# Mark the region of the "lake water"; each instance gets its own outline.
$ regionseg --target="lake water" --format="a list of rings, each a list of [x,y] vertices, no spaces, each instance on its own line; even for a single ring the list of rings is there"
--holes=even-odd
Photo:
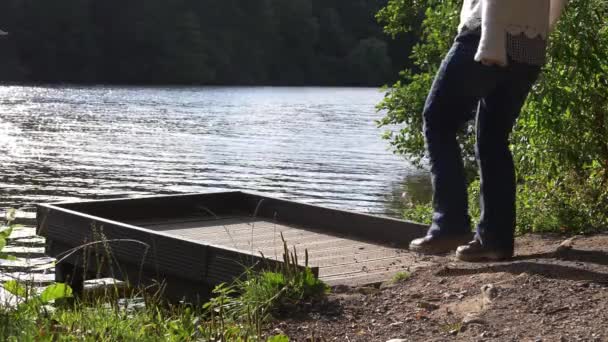
[[[391,153],[374,121],[382,116],[374,107],[384,96],[377,88],[169,87],[35,87],[3,86],[0,91],[0,206],[18,206],[36,202],[198,192],[234,189],[252,190],[274,196],[362,212],[396,216],[402,205],[401,195],[404,191],[428,194],[428,176],[410,166],[406,160]]]

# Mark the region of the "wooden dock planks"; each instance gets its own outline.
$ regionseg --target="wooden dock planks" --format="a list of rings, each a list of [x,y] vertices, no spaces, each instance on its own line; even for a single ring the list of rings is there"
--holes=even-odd
[[[283,252],[283,237],[290,249],[296,248],[300,261],[304,260],[304,251],[307,250],[309,255],[309,266],[319,267],[319,277],[333,284],[363,285],[369,282],[376,282],[389,279],[396,273],[408,268],[415,262],[413,254],[405,250],[328,234],[308,228],[304,229],[267,220],[248,217],[222,217],[215,220],[198,220],[191,218],[185,219],[132,221],[127,223],[150,229],[207,243],[231,247],[246,252],[261,253],[268,258],[281,260]]]

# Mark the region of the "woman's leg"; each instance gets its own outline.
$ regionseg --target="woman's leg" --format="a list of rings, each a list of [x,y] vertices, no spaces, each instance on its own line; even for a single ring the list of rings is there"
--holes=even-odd
[[[511,62],[506,78],[489,94],[480,101],[476,127],[477,138],[476,145],[476,155],[480,171],[480,197],[481,217],[477,228],[476,241],[468,248],[460,248],[458,254],[460,259],[473,261],[481,258],[498,259],[510,258],[513,254],[515,225],[516,221],[515,195],[516,191],[514,165],[512,156],[509,146],[509,135],[533,84],[536,80],[540,71],[540,67]]]
[[[449,251],[466,242],[471,236],[470,218],[468,214],[466,184],[460,148],[456,138],[457,132],[472,117],[479,98],[485,95],[498,84],[502,73],[499,67],[488,67],[474,61],[474,56],[479,40],[478,36],[470,35],[457,38],[453,46],[441,65],[426,102],[423,114],[424,118],[424,132],[431,170],[433,189],[433,221],[426,238],[412,241],[410,249],[425,253],[441,253]]]

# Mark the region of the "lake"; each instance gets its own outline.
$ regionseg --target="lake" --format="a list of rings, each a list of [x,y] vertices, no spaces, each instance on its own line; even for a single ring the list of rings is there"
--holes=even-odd
[[[373,123],[383,115],[374,108],[384,95],[376,88],[190,87],[157,87],[1,86],[0,94],[0,206],[20,206],[31,203],[83,199],[94,199],[237,189],[250,190],[273,196],[356,211],[398,217],[403,203],[400,195],[405,191],[428,197],[428,175],[415,169],[402,157],[392,154],[386,141],[381,139],[382,130]]]

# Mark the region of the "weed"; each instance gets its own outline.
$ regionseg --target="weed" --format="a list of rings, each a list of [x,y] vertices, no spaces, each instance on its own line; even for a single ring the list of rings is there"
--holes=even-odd
[[[314,276],[308,265],[308,256],[305,252],[305,267],[299,266],[296,250],[290,252],[282,235],[284,249],[284,262],[278,270],[257,272],[252,269],[248,269],[244,280],[237,279],[232,285],[222,284],[216,287],[213,291],[214,296],[204,307],[209,316],[212,327],[219,328],[220,332],[226,333],[225,326],[234,325],[244,327],[246,333],[261,339],[263,327],[274,315],[301,302],[313,300],[321,297],[328,292],[328,286]],[[228,339],[223,335],[214,335],[219,338]]]
[[[408,280],[411,276],[411,275],[409,272],[403,271],[395,274],[391,279],[391,283],[395,284],[398,283]]]
[[[22,298],[18,305],[0,307],[0,340],[29,340],[52,341],[58,340],[111,341],[119,340],[164,341],[261,341],[284,342],[289,340],[286,335],[266,336],[264,330],[268,322],[276,315],[292,309],[301,303],[319,299],[328,292],[328,286],[315,277],[308,265],[308,251],[304,250],[304,267],[300,263],[296,247],[290,251],[282,233],[283,262],[272,268],[261,269],[259,264],[247,267],[245,273],[231,284],[219,284],[213,291],[213,296],[204,306],[194,306],[182,303],[177,305],[168,304],[163,298],[164,284],[155,284],[127,292],[122,292],[114,285],[114,291],[105,291],[98,297],[83,296],[71,301],[55,301],[72,296],[72,289],[64,284],[51,284],[40,293],[29,284],[13,281],[3,284],[6,290]],[[111,245],[128,243],[141,246],[143,252],[141,268],[148,252],[153,247],[140,241],[127,239],[107,239],[102,227],[91,227],[94,241],[88,241],[59,255],[58,265],[64,262],[75,263],[75,269],[86,273],[78,279],[85,279],[90,265],[97,265],[96,276],[109,271],[110,275],[123,274],[112,251]],[[0,231],[8,237],[13,226],[7,225],[7,229]],[[256,207],[254,218],[260,208],[261,201]],[[150,292],[151,288],[157,289],[155,293]],[[252,240],[254,227],[252,223]]]
[[[446,333],[460,332],[461,331],[463,327],[463,323],[461,321],[457,321],[455,322],[447,322],[443,325],[442,325],[441,329]]]
[[[13,223],[16,217],[16,209],[11,209],[7,211],[5,219],[5,224],[0,226],[0,259],[11,260],[16,260],[16,258],[1,251],[6,247],[8,238],[12,233],[14,229],[20,226]]]

